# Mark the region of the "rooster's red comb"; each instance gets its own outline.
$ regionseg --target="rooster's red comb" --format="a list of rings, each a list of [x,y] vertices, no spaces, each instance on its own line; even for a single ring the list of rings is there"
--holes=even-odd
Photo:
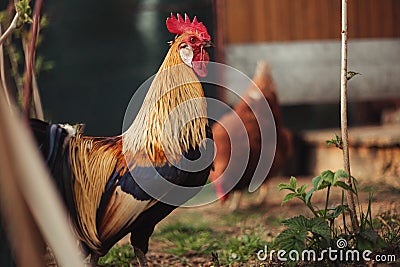
[[[177,12],[177,18],[175,17],[173,13],[171,13],[171,17],[167,17],[166,24],[168,29],[171,33],[178,34],[182,34],[186,32],[197,32],[205,41],[209,41],[212,39],[211,38],[202,22],[198,22],[196,17],[196,15],[191,23],[190,19],[185,12],[185,19],[183,19],[181,15]]]

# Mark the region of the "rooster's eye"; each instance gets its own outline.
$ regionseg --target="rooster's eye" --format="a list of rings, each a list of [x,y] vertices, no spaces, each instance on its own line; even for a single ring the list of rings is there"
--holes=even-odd
[[[194,37],[190,37],[190,40],[189,40],[193,45],[196,41],[196,38]]]

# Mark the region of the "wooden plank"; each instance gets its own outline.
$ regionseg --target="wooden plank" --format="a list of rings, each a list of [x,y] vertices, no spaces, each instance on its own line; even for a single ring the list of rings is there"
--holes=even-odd
[[[262,23],[264,23],[265,27],[265,38],[264,42],[269,42],[273,41],[273,28],[276,26],[271,23],[271,16],[272,18],[273,14],[275,11],[271,6],[271,1],[264,1],[265,7],[264,6],[265,17]]]
[[[368,20],[369,22],[369,31],[367,37],[369,38],[384,37],[383,32],[384,32],[383,25],[383,21],[385,20],[389,20],[391,19],[390,12],[386,14],[387,15],[381,13],[388,9],[387,8],[388,1],[386,0],[369,0],[369,6],[368,15],[367,17],[363,17],[364,20]]]
[[[357,33],[356,34],[355,38],[367,38],[371,36],[370,32],[371,26],[370,27],[371,22],[374,18],[369,17],[371,13],[370,10],[370,4],[371,0],[358,0],[354,2],[358,3],[356,5],[358,9],[358,16],[359,32]]]
[[[276,29],[275,31],[276,41],[286,41],[290,40],[290,25],[291,27],[290,20],[291,14],[287,12],[289,4],[289,0],[271,0],[275,2],[276,12],[278,16],[277,17],[277,21],[276,19],[275,24]]]
[[[307,20],[306,29],[307,34],[305,39],[319,39],[319,30],[321,26],[319,22],[319,18],[318,16],[321,11],[318,4],[321,0],[306,0],[305,6],[306,22]]]
[[[384,0],[380,9],[379,10],[379,17],[381,25],[380,26],[380,30],[376,35],[375,37],[391,37],[395,27],[400,27],[400,25],[398,25],[394,24],[394,13],[393,0]]]
[[[271,41],[273,42],[303,40],[332,39],[340,39],[341,1],[337,0],[250,0],[246,1],[238,0],[228,0],[226,3],[226,21],[227,43],[260,42]],[[349,0],[348,4],[349,38],[381,38],[400,37],[400,0]]]
[[[289,28],[290,28],[291,14],[287,14],[288,7],[292,1],[290,0],[280,0],[278,6],[278,12],[280,20],[279,29],[279,37],[278,41],[287,41],[291,40]]]
[[[244,6],[244,2],[240,0],[230,0],[226,2],[226,10],[228,38],[227,41],[230,43],[236,43],[247,42],[252,41],[252,23],[250,19],[252,15],[251,12],[252,10]],[[252,1],[246,1],[247,4],[251,4]]]
[[[329,14],[326,19],[330,25],[330,27],[328,27],[329,31],[329,39],[340,39],[341,37],[341,5],[340,1],[334,0],[328,0]]]
[[[392,14],[393,18],[393,36],[396,37],[400,37],[400,0],[392,0],[393,7],[392,11],[394,12]]]
[[[360,20],[359,22],[360,15],[359,4],[359,0],[353,0],[348,2],[348,36],[350,39],[355,38],[357,38],[361,30],[360,27]],[[339,16],[341,16],[340,11],[338,15]],[[338,31],[339,33],[339,38],[340,36],[340,31]],[[339,24],[340,26],[340,22],[339,20]]]
[[[268,18],[264,15],[266,15],[266,2],[268,1],[262,0],[254,0],[254,5],[252,6],[253,10],[253,17],[250,19],[253,21],[254,33],[253,41],[256,42],[261,42],[266,40],[267,38],[267,22]]]
[[[359,178],[363,183],[382,184],[387,183],[396,188],[400,188],[400,181],[398,178],[398,170],[400,167],[400,151],[399,144],[400,140],[399,136],[400,128],[398,125],[384,126],[350,127],[349,134],[350,151],[352,166],[352,175]],[[326,140],[332,138],[333,133],[339,133],[341,129],[324,129],[301,131],[301,137],[304,141],[308,152],[307,159],[303,164],[306,173],[317,175],[321,170],[330,169],[339,169],[343,167],[343,162],[340,151],[335,147],[326,145]]]
[[[303,6],[303,2],[305,1],[299,0],[297,1],[292,1],[292,2],[289,6],[288,12],[289,11],[290,12],[292,19],[291,17],[290,26],[290,40],[298,40],[304,38],[306,26],[305,28],[305,20]]]
[[[316,38],[325,39],[331,38],[329,34],[330,34],[329,28],[332,27],[330,22],[331,18],[330,13],[331,15],[331,11],[329,9],[329,1],[331,0],[327,0],[323,1],[319,1],[318,12],[318,37]]]
[[[279,0],[271,0],[269,1],[271,10],[273,10],[274,11],[270,13],[270,16],[269,21],[271,25],[271,40],[273,41],[277,41],[279,37],[279,32],[281,29],[281,27],[279,27],[279,18],[280,16],[277,11],[278,9]]]

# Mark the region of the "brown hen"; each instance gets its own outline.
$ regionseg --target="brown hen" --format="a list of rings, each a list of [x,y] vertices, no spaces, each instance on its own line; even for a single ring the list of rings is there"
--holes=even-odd
[[[239,207],[241,193],[249,186],[260,158],[261,150],[261,133],[260,129],[266,129],[272,133],[271,136],[263,136],[263,138],[273,140],[272,134],[275,126],[276,128],[276,146],[275,155],[269,172],[266,178],[272,177],[278,175],[284,167],[292,153],[292,136],[288,129],[284,127],[276,90],[276,87],[271,75],[270,67],[265,61],[258,62],[253,81],[249,86],[238,103],[234,106],[234,110],[224,115],[212,128],[216,149],[216,153],[214,161],[214,170],[209,177],[213,181],[219,180],[215,183],[217,195],[224,202],[227,200],[231,193],[235,193],[230,207],[231,211]],[[261,118],[257,121],[255,113],[262,111],[261,105],[265,105],[265,101],[262,97],[266,99],[272,112],[273,119],[265,114],[261,114]],[[274,149],[275,141],[264,140],[263,152],[272,153]],[[239,169],[241,164],[235,164],[247,158],[247,151],[249,151],[247,166],[244,171]],[[240,142],[231,144],[231,140],[245,140],[242,138],[248,138],[249,142],[249,150],[245,148],[247,142]],[[233,129],[240,128],[241,122],[244,125],[247,136],[234,136],[243,134],[240,130],[236,131]],[[264,201],[265,195],[265,178],[260,194],[261,200]],[[233,186],[232,183],[238,178],[233,176],[243,172],[238,182]],[[227,130],[222,125],[229,126],[229,137]],[[227,170],[228,162],[231,167]],[[269,164],[261,162],[259,164]],[[229,191],[232,185],[233,189]],[[263,95],[260,95],[260,90]]]

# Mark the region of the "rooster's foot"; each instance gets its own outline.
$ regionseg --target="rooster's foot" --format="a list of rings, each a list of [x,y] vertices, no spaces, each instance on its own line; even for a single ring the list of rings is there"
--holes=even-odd
[[[136,257],[137,257],[139,264],[140,267],[148,267],[147,259],[146,258],[144,253],[138,248],[134,247],[134,252]]]

